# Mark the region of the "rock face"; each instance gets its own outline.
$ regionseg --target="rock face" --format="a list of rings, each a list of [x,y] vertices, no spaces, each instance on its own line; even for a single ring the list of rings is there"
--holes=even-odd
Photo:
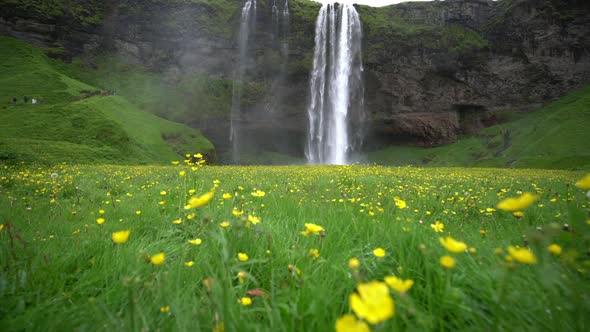
[[[460,133],[471,133],[499,121],[501,112],[531,110],[572,90],[590,82],[590,2],[583,0],[449,0],[443,1],[406,3],[382,8],[358,7],[365,33],[363,47],[366,85],[366,107],[370,117],[366,147],[371,150],[389,144],[415,144],[429,146],[453,142]],[[125,61],[142,65],[161,74],[164,81],[173,84],[183,75],[197,73],[215,79],[231,79],[237,54],[235,37],[242,2],[238,0],[220,0],[215,6],[209,1],[184,2],[160,0],[140,1],[136,0],[116,1],[76,0],[86,11],[61,10],[49,15],[38,7],[30,9],[13,2],[0,4],[0,33],[27,40],[37,45],[64,49],[55,55],[67,59],[73,56],[89,56],[98,52],[111,52]],[[279,52],[271,30],[270,5],[263,0],[259,0],[257,32],[254,37],[253,60],[250,69],[243,127],[250,133],[251,146],[302,156],[307,123],[306,111],[315,19],[320,6],[306,1],[291,0],[291,24],[289,42],[289,60],[284,80],[289,84],[278,91],[275,84],[280,65]],[[214,116],[202,116],[196,104],[191,113],[177,119],[203,130],[222,152],[227,147],[229,109]],[[282,101],[278,106],[272,101],[278,93]]]

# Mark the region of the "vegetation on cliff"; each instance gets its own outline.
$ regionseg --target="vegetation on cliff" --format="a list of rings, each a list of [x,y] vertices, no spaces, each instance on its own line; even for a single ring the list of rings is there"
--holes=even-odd
[[[588,128],[590,128],[590,85],[560,99],[533,113],[505,113],[512,121],[487,128],[475,135],[462,137],[458,142],[450,145],[427,149],[414,147],[392,147],[369,154],[369,159],[374,162],[398,165],[408,164],[438,166],[514,167],[525,168],[586,169],[590,168],[590,147],[588,143]]]
[[[50,162],[63,161],[83,163],[166,163],[184,153],[197,152],[213,154],[213,145],[197,131],[177,123],[171,122],[142,111],[123,97],[114,95],[100,96],[100,88],[81,82],[66,75],[47,58],[41,50],[11,38],[0,37],[0,57],[2,69],[0,76],[0,99],[2,103],[0,110],[0,160]],[[45,102],[32,105],[31,98]],[[30,98],[26,105],[22,99],[26,96]],[[16,106],[12,104],[13,96],[17,98]]]

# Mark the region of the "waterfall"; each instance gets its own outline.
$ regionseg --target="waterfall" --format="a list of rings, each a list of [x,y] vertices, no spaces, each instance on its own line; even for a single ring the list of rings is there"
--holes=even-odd
[[[308,108],[308,135],[306,151],[307,160],[311,164],[336,164],[340,165],[349,163],[351,154],[357,150],[362,142],[362,134],[364,118],[364,88],[362,76],[363,71],[361,50],[362,32],[360,18],[353,5],[349,4],[323,4],[316,22],[314,57],[310,83],[310,98]]]
[[[232,96],[232,104],[230,124],[230,139],[232,146],[232,157],[235,164],[239,164],[240,148],[240,123],[241,119],[240,108],[243,82],[248,60],[248,52],[250,35],[255,31],[256,17],[256,0],[245,0],[241,15],[240,28],[238,39],[239,57],[234,73],[234,80]]]

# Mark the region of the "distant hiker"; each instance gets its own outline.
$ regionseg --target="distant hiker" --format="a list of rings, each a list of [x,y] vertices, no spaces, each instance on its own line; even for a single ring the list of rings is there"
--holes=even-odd
[[[25,104],[28,103],[29,97],[27,96],[25,96],[24,95],[23,100]]]
[[[13,105],[16,105],[17,103],[17,97],[13,97],[12,100]]]

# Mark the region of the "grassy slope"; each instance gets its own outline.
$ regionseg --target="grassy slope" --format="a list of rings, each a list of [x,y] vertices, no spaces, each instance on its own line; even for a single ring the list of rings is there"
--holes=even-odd
[[[148,163],[165,163],[172,159],[178,158],[178,152],[211,152],[213,147],[199,132],[185,126],[162,119],[148,113],[143,112],[124,98],[116,96],[83,98],[79,91],[96,91],[97,88],[68,77],[54,67],[52,62],[43,55],[42,51],[14,39],[0,37],[0,60],[1,64],[0,85],[0,98],[2,105],[0,111],[0,159],[9,160],[32,160],[46,162],[66,161],[71,162]],[[24,95],[39,97],[44,96],[47,102],[41,105],[23,104],[22,99]],[[18,105],[14,106],[10,103],[13,96],[19,97]]]
[[[460,139],[457,143],[446,146],[429,149],[409,147],[394,147],[371,153],[368,158],[373,162],[389,164],[423,164],[443,166],[463,166],[502,167],[507,166],[525,168],[590,168],[590,147],[588,143],[588,128],[590,124],[590,85],[570,94],[536,112],[528,114],[513,122],[494,126],[484,130],[477,136]],[[504,150],[504,130],[509,130],[511,134],[510,145]]]

